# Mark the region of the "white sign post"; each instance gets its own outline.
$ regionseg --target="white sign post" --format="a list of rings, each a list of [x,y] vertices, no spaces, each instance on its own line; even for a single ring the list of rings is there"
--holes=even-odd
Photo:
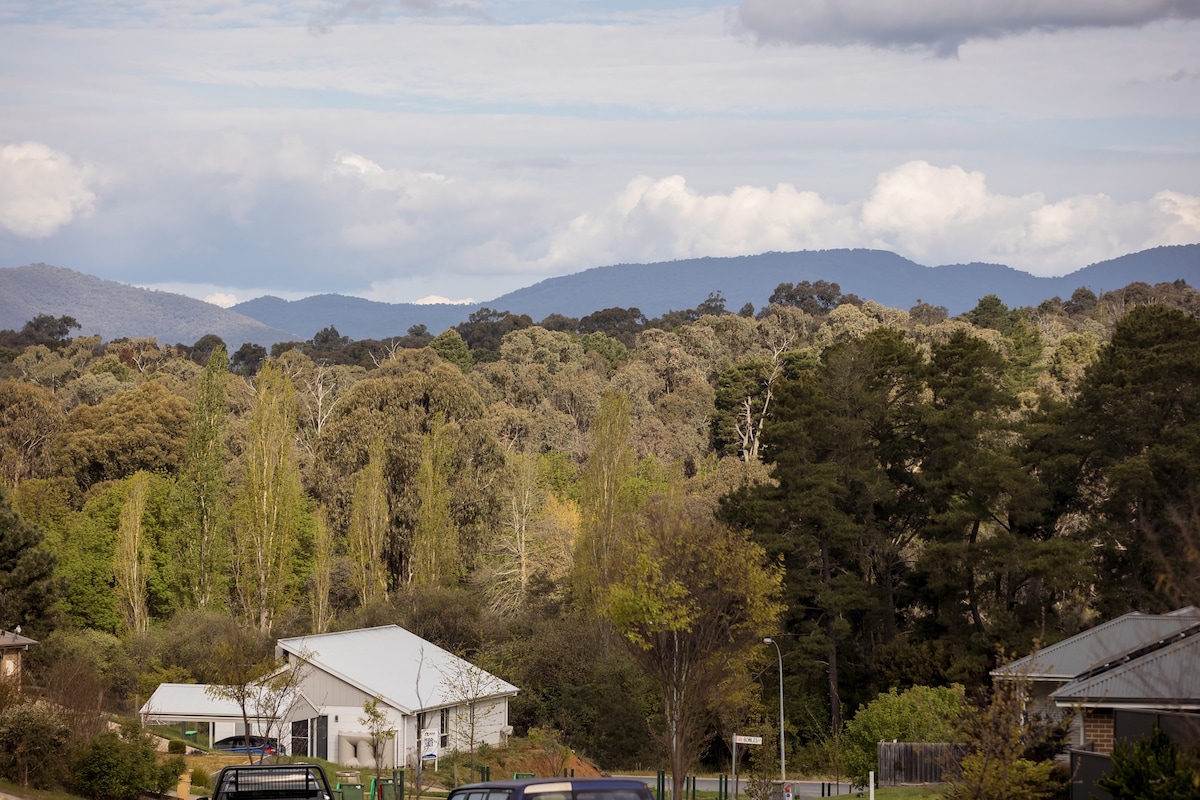
[[[438,770],[439,745],[440,733],[438,729],[425,729],[421,731],[421,740],[420,757],[422,761],[427,761],[432,760],[434,763],[434,770]]]
[[[733,793],[733,800],[737,800],[738,792],[738,788],[737,767],[738,763],[737,744],[752,745],[762,745],[763,739],[759,736],[748,736],[735,734],[733,738],[732,753],[732,771]]]

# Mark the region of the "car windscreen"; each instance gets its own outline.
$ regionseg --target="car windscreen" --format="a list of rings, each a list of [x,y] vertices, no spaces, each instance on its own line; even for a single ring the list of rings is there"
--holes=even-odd
[[[451,800],[508,800],[511,794],[511,789],[489,788],[482,788],[461,792],[457,792],[452,795]]]
[[[651,800],[648,789],[623,788],[603,788],[591,789],[581,788],[574,791],[574,800]]]

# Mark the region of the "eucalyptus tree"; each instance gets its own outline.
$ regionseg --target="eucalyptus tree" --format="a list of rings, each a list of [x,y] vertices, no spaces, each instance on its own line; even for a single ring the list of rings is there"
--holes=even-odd
[[[391,515],[383,554],[389,590],[416,576],[410,560],[418,523],[428,532],[434,518],[428,515],[442,500],[452,522],[462,569],[469,569],[494,529],[499,507],[499,483],[503,467],[503,453],[487,422],[482,399],[459,369],[443,361],[431,350],[401,351],[351,388],[335,407],[317,442],[313,481],[318,497],[329,508],[331,525],[343,536],[349,526],[355,477],[370,460],[370,442],[376,438],[383,444],[383,475]],[[436,429],[437,437],[428,436]]]
[[[186,399],[170,391],[157,381],[145,381],[138,386],[108,398],[96,406],[80,406],[70,413],[51,441],[49,454],[60,474],[74,479],[82,491],[101,481],[122,479],[140,470],[176,473],[186,456],[189,409]]]
[[[46,464],[45,453],[49,442],[66,418],[51,390],[30,384],[11,380],[0,381],[0,473],[6,486],[11,490],[28,478],[45,474]]]

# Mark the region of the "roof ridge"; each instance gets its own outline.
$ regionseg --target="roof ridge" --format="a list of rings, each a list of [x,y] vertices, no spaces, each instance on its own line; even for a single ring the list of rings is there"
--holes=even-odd
[[[1131,649],[1106,661],[1098,663],[1076,676],[1073,682],[1087,680],[1165,649],[1171,645],[1200,633],[1200,620],[1173,633]]]

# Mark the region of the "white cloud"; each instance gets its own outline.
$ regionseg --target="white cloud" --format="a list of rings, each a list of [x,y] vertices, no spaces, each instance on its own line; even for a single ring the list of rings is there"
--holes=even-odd
[[[219,292],[208,295],[203,298],[205,301],[223,308],[229,308],[240,302],[235,294],[224,292]]]
[[[96,199],[93,189],[94,175],[91,168],[74,164],[69,156],[38,142],[26,142],[0,147],[0,226],[22,237],[47,238],[77,218],[91,213]]]
[[[471,298],[454,300],[438,295],[430,295],[414,301],[414,304],[419,305],[450,304],[459,305],[474,305],[477,301]]]
[[[743,185],[726,194],[703,195],[688,186],[684,178],[677,175],[657,180],[643,176],[632,180],[608,208],[578,216],[552,243],[544,259],[549,264],[573,264],[589,258],[596,263],[701,256],[722,256],[774,250],[820,248],[845,235],[845,211],[826,204],[816,193],[799,191],[791,184],[780,184],[773,189]]]
[[[664,260],[709,255],[738,255],[780,250],[867,247],[893,250],[920,263],[931,265],[977,261],[994,261],[1042,275],[1064,274],[1093,262],[1160,245],[1200,242],[1200,197],[1174,192],[1161,192],[1142,202],[1119,203],[1104,194],[1071,196],[1050,202],[1040,191],[1013,197],[989,190],[984,174],[956,166],[940,167],[914,160],[880,174],[867,199],[839,205],[784,183],[773,189],[743,186],[726,193],[700,194],[678,176],[662,179],[636,178],[604,208],[579,216],[547,245],[545,262],[570,265],[589,253],[599,263]]]
[[[1139,27],[1155,21],[1200,18],[1200,5],[1193,0],[1055,0],[1051,2],[1016,2],[1012,0],[907,0],[903,2],[883,2],[868,0],[743,0],[737,11],[738,21],[761,40],[806,44],[859,44],[902,49],[916,47],[928,49],[942,55],[954,55],[961,44],[974,39],[993,39],[1026,32],[1095,28]]]

